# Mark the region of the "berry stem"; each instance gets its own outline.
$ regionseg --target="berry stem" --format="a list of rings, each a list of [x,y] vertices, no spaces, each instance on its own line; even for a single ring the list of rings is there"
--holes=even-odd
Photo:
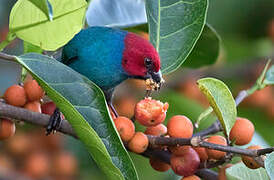
[[[210,126],[208,128],[198,132],[194,134],[193,133],[193,137],[201,136],[202,137],[212,134],[214,134],[218,132],[222,131],[222,127],[219,121],[218,120],[216,121]]]
[[[210,180],[214,180],[218,179],[218,173],[209,169],[199,169],[195,174],[201,178],[203,179]]]

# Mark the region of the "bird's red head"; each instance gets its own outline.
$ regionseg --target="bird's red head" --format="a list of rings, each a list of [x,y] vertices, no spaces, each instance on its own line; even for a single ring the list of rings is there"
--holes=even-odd
[[[131,76],[139,77],[143,77],[145,80],[150,70],[150,73],[160,73],[160,60],[159,56],[157,52],[151,43],[145,39],[133,33],[129,32],[126,36],[124,41],[125,47],[124,51],[123,52],[122,65],[124,70]]]

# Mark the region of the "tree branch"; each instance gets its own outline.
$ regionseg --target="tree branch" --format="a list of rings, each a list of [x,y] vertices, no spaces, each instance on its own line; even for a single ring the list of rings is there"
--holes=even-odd
[[[198,146],[232,153],[244,155],[255,157],[264,154],[269,153],[274,151],[274,148],[268,148],[259,150],[243,149],[237,147],[225,146],[220,145],[207,142],[202,140],[200,136],[189,138],[172,138],[153,136],[148,135],[150,146],[177,146],[189,145],[192,146]],[[32,124],[45,127],[48,125],[50,116],[49,115],[33,112],[26,109],[13,106],[0,102],[0,116],[3,117],[24,121]],[[62,133],[70,135],[77,138],[77,137],[71,126],[67,120],[63,120],[61,125],[58,131],[62,132]]]
[[[18,120],[30,123],[36,125],[40,126],[45,127],[48,125],[50,116],[45,114],[33,112],[26,109],[13,106],[0,102],[0,117],[4,117],[6,118]],[[78,138],[77,137],[71,126],[68,122],[67,120],[63,120],[61,125],[58,131],[62,132],[62,133],[70,135],[76,138]]]
[[[0,59],[6,60],[9,61],[16,62],[15,56],[10,55],[0,52]]]

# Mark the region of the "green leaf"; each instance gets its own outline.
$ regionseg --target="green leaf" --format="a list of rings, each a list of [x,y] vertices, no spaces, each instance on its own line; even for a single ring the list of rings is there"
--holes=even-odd
[[[201,112],[202,113],[205,110],[200,104],[192,99],[190,99],[186,97],[182,94],[174,91],[168,90],[170,91],[162,91],[156,96],[156,100],[157,98],[163,102],[168,102],[170,107],[167,112],[167,116],[165,122],[166,124],[170,118],[176,115],[184,115],[186,116],[194,123],[197,118]],[[216,117],[212,116],[208,116],[205,120],[201,122],[198,129],[195,129],[197,132],[208,127],[214,122],[216,121]]]
[[[263,84],[270,85],[274,85],[274,65],[272,65],[268,70],[266,73],[266,74]]]
[[[186,62],[183,65],[184,67],[197,68],[208,65],[211,65],[215,63],[218,57],[220,48],[220,38],[219,36],[213,28],[207,24],[204,28],[202,33],[191,53],[187,58]]]
[[[269,178],[267,174],[265,169],[263,168],[255,169],[250,169],[246,167],[243,163],[239,163],[237,164],[236,164],[231,167],[226,169],[226,175],[228,180],[268,180]]]
[[[31,53],[17,57],[17,61],[33,74],[34,77],[44,89],[49,97],[53,100],[64,114],[66,118],[72,126],[80,140],[82,141],[91,155],[103,172],[107,175],[109,179],[122,179],[124,178],[129,180],[133,179],[134,180],[138,179],[134,166],[115,129],[114,124],[110,118],[107,106],[102,91],[93,83],[85,77],[74,71],[70,68],[50,57],[38,54]]]
[[[25,41],[24,42],[23,46],[24,44],[24,53],[29,53],[33,52],[41,54],[43,51],[40,47],[34,45]]]
[[[87,5],[86,0],[51,0],[52,7],[54,12],[53,21],[49,21],[46,15],[32,3],[28,0],[18,0],[15,5],[14,5],[10,14],[10,23],[9,25],[10,31],[23,40],[40,47],[45,50],[53,51],[61,47],[67,43],[76,34],[82,29],[84,20],[85,12]]]
[[[50,21],[52,21],[53,17],[53,14],[52,7],[49,1],[47,0],[28,0],[31,2],[37,7],[47,16]]]
[[[207,117],[213,112],[213,108],[210,106],[210,107],[205,110],[205,111],[200,114],[196,122],[196,125],[199,126],[200,122]]]
[[[190,53],[199,37],[202,31],[205,24],[208,2],[207,0],[146,0],[146,8],[149,27],[150,40],[151,42],[159,53],[161,60],[161,68],[163,73],[170,73],[175,70],[185,61],[187,57]]]
[[[197,81],[199,88],[205,95],[209,101],[210,104],[221,123],[226,135],[228,135],[236,120],[237,114],[236,105],[233,97],[228,87],[221,81],[217,79],[213,78],[204,78]]]
[[[265,162],[265,168],[270,178],[270,179],[274,179],[274,152],[273,152],[269,154],[268,154],[266,159]]]

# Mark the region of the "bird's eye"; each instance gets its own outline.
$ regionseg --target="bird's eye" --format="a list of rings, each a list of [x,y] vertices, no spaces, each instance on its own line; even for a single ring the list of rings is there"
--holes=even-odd
[[[145,58],[144,60],[144,64],[147,66],[151,66],[152,64],[152,60],[148,58]]]

